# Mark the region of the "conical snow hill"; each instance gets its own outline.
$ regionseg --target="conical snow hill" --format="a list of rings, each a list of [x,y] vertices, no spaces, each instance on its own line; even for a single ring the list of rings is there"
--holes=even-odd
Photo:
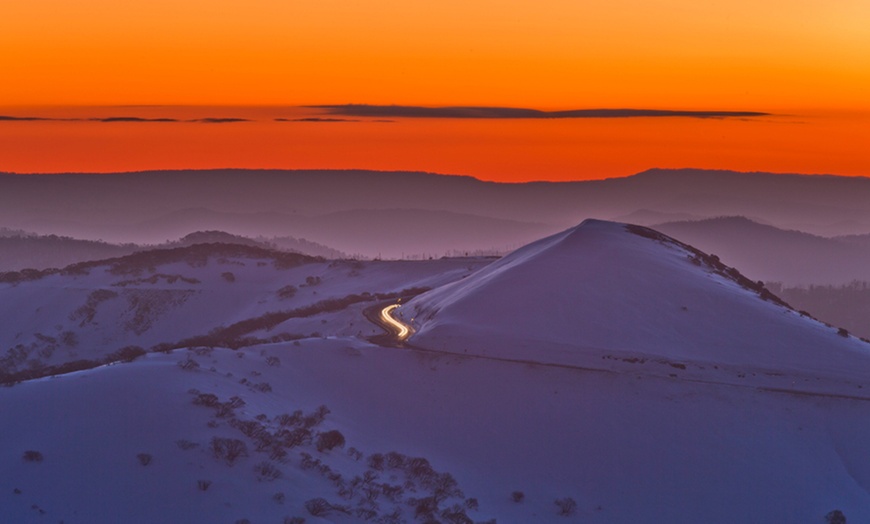
[[[644,227],[588,219],[580,225],[525,246],[467,278],[421,295],[401,308],[401,316],[417,330],[409,343],[420,348],[488,357],[625,372],[664,374],[677,378],[726,382],[793,391],[864,395],[864,382],[870,383],[870,345],[789,308],[782,301],[713,257],[671,238]]]

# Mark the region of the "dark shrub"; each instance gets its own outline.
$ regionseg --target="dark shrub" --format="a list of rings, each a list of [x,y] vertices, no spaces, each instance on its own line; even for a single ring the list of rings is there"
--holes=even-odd
[[[152,455],[147,453],[139,453],[138,455],[137,453],[137,458],[141,465],[143,466],[147,466],[151,463],[152,459]]]
[[[329,451],[337,447],[344,447],[346,441],[342,433],[337,430],[331,430],[329,431],[319,433],[316,440],[316,447],[319,452]]]
[[[346,514],[350,513],[349,508],[341,505],[335,505],[322,498],[314,498],[305,502],[305,506],[309,513],[315,516],[324,516],[331,512],[338,512]]]
[[[213,394],[209,393],[201,393],[196,395],[192,401],[194,405],[200,405],[208,407],[215,407],[219,404],[219,400],[217,396]]]
[[[846,524],[846,518],[842,511],[838,510],[834,510],[825,515],[825,519],[827,524]]]
[[[213,437],[210,443],[210,448],[215,458],[225,460],[228,465],[232,465],[238,458],[248,456],[248,452],[246,444],[242,441],[238,439],[233,439],[218,437]]]
[[[178,365],[182,370],[189,371],[196,371],[200,367],[199,363],[195,360],[189,357],[184,360],[178,361]]]
[[[524,501],[525,496],[523,492],[521,491],[515,491],[511,493],[511,500],[516,503],[520,503]]]
[[[260,480],[272,481],[282,477],[282,471],[270,462],[264,461],[254,465],[254,470],[257,474]]]
[[[34,462],[38,463],[43,462],[44,458],[43,454],[41,452],[33,450],[28,450],[24,452],[22,457],[25,462]]]
[[[277,291],[277,294],[280,299],[289,299],[294,297],[298,291],[296,287],[292,285],[288,285],[281,288]]]
[[[189,450],[194,448],[199,447],[199,444],[185,439],[181,439],[176,441],[176,445],[183,450]]]
[[[376,453],[369,456],[368,463],[369,467],[378,471],[383,471],[385,464],[385,459],[384,454]]]

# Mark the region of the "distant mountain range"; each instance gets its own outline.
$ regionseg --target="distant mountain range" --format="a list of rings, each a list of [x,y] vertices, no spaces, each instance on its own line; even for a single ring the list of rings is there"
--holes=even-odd
[[[506,252],[533,239],[565,229],[587,218],[617,219],[645,225],[722,216],[744,216],[763,224],[829,237],[870,233],[870,179],[861,177],[654,169],[625,178],[576,182],[494,183],[467,177],[414,172],[234,170],[141,172],[117,174],[67,174],[33,175],[0,174],[0,226],[38,232],[114,242],[159,243],[196,230],[217,229],[244,236],[290,236],[328,245],[345,253],[398,258],[410,254],[440,256],[446,252],[485,249]]]
[[[775,281],[791,286],[815,284],[844,284],[856,280],[870,280],[870,243],[867,236],[856,236],[827,238],[799,231],[782,229],[769,225],[760,224],[744,217],[721,217],[694,221],[669,222],[653,225],[655,229],[698,247],[705,251],[719,255],[724,262],[739,268],[748,276],[756,280]]]

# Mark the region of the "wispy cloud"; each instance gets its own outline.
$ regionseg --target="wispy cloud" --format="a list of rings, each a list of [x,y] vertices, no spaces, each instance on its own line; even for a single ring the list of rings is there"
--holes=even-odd
[[[240,118],[222,118],[212,117],[193,119],[161,118],[150,118],[130,116],[91,117],[85,118],[61,118],[26,116],[18,116],[0,115],[0,122],[4,121],[9,122],[30,122],[34,121],[63,122],[86,122],[109,123],[195,123],[216,124],[246,122],[250,122],[250,119]]]
[[[212,124],[237,123],[246,122],[250,122],[253,120],[242,118],[201,118],[199,119],[187,120],[187,122],[194,122]]]
[[[771,113],[748,111],[693,111],[621,108],[582,109],[559,111],[546,111],[524,108],[459,106],[449,107],[432,107],[388,105],[365,105],[350,104],[346,105],[320,105],[307,107],[325,110],[328,114],[357,117],[422,118],[502,119],[555,119],[578,118],[617,118],[662,117],[713,118],[741,118],[771,116]]]

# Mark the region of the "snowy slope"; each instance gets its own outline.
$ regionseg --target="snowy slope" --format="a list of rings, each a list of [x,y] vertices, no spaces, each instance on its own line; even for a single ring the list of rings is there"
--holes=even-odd
[[[409,342],[419,347],[472,354],[598,368],[603,366],[623,368],[656,367],[664,372],[714,380],[732,380],[782,389],[811,377],[814,390],[851,394],[870,384],[870,346],[854,337],[839,336],[836,330],[791,310],[771,295],[761,296],[762,289],[699,251],[646,228],[589,219],[578,226],[521,248],[472,276],[419,296],[398,311],[417,329]]]
[[[157,250],[72,268],[33,279],[22,277],[11,282],[0,282],[0,375],[80,360],[98,360],[129,345],[148,350],[159,344],[172,344],[272,312],[290,312],[356,295],[356,302],[319,314],[289,320],[269,330],[260,330],[249,333],[264,338],[279,335],[296,338],[321,335],[327,332],[364,335],[378,334],[377,328],[364,320],[358,310],[376,300],[368,295],[399,293],[406,288],[432,288],[459,278],[491,261],[487,259],[450,259],[414,262],[404,261],[328,261],[297,255],[227,244],[202,244],[189,247]]]
[[[866,402],[755,391],[744,388],[502,362],[486,359],[380,348],[352,338],[329,338],[199,354],[185,350],[148,356],[135,362],[27,382],[0,391],[4,430],[0,436],[0,515],[4,522],[126,523],[239,523],[283,523],[285,517],[303,517],[307,523],[376,521],[400,508],[400,522],[416,522],[413,501],[432,493],[422,486],[405,487],[398,503],[379,495],[375,519],[335,512],[316,518],[304,505],[318,496],[354,511],[365,506],[359,493],[349,498],[341,488],[368,471],[377,475],[377,484],[404,485],[410,478],[402,471],[370,468],[371,456],[395,451],[409,457],[425,457],[436,472],[454,477],[462,494],[441,507],[477,499],[477,509],[465,511],[476,522],[577,522],[633,524],[639,522],[766,522],[819,523],[834,508],[858,522],[870,519],[870,463],[865,459],[870,431],[870,405]],[[324,404],[331,411],[315,431],[339,430],[346,439],[346,446],[319,453],[311,442],[287,449],[287,456],[276,461],[232,420],[249,422],[264,414],[263,425],[274,432],[276,416],[299,409],[308,415]],[[222,403],[236,395],[246,402],[229,417],[219,417],[214,409],[192,403],[198,392],[215,394]],[[213,437],[243,440],[248,453],[230,464],[209,449]],[[571,497],[578,504],[574,516],[560,517],[554,500]],[[281,471],[280,479],[266,480],[254,470],[265,461]],[[305,452],[330,469],[305,467]],[[43,461],[23,461],[25,451],[40,451]],[[177,364],[192,359],[200,366],[187,372]],[[143,467],[136,455],[151,454],[151,463]],[[515,490],[525,495],[520,503],[510,499]],[[198,487],[200,479],[212,482],[206,491]],[[347,453],[353,448],[363,454],[358,460]],[[336,472],[342,476],[338,483],[327,478]],[[271,392],[255,386],[267,382]]]

